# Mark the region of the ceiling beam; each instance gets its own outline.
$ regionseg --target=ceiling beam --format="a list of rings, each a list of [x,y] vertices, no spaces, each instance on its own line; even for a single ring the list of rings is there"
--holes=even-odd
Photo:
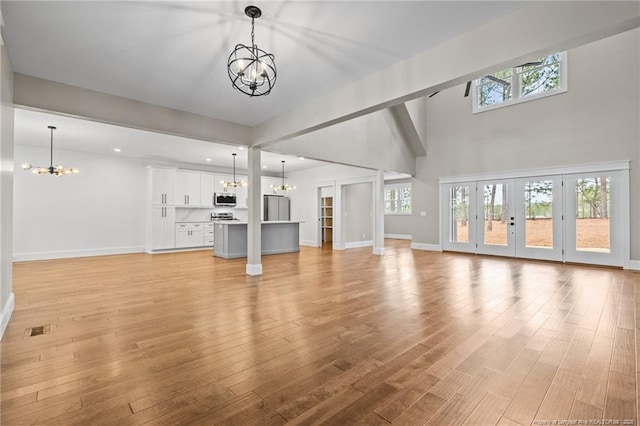
[[[252,138],[254,146],[265,146],[343,122],[457,85],[499,69],[534,60],[541,56],[576,47],[635,28],[640,26],[640,2],[585,1],[581,2],[541,2],[531,5],[396,64],[307,103],[254,127]]]
[[[14,105],[31,109],[40,110],[110,124],[201,140],[205,141],[248,146],[251,138],[251,128],[237,124],[213,118],[160,106],[52,81],[16,73],[14,73]]]
[[[405,104],[392,106],[384,110],[384,114],[391,131],[395,136],[396,140],[407,145],[410,153],[412,154],[413,158],[426,155],[426,151],[425,146],[419,135],[415,125],[411,117]]]

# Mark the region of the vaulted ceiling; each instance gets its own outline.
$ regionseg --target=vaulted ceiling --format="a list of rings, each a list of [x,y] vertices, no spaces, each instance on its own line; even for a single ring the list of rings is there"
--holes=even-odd
[[[260,1],[254,3],[263,9],[263,16],[256,21],[256,44],[275,55],[279,78],[270,96],[251,99],[232,88],[226,69],[228,55],[237,43],[250,44],[250,19],[244,15],[244,8],[250,2],[226,1],[185,2],[181,1],[3,1],[4,35],[12,65],[15,72],[250,126],[258,124],[329,92],[525,6],[526,2],[472,1],[437,2],[433,1]]]

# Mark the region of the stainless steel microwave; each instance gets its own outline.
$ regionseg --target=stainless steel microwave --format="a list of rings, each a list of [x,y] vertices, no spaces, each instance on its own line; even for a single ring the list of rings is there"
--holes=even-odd
[[[222,193],[215,193],[214,198],[215,202],[213,203],[217,206],[236,206],[236,195],[232,194]]]

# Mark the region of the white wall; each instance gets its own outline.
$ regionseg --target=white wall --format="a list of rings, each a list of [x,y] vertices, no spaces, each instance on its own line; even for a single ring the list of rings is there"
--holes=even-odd
[[[401,236],[410,238],[412,234],[412,224],[413,220],[411,215],[401,215],[385,214],[384,223],[385,235],[394,236]]]
[[[631,160],[631,259],[640,259],[640,193],[639,68],[640,30],[633,30],[625,33],[568,51],[568,92],[563,94],[476,114],[471,114],[471,97],[463,98],[464,85],[443,91],[427,101],[427,156],[417,158],[417,173],[412,182],[413,194],[412,236],[415,243],[439,244],[439,210],[438,177],[459,176],[493,172],[532,169],[625,160]],[[419,217],[419,211],[426,211],[426,217]]]
[[[370,177],[375,175],[375,171],[368,169],[338,165],[329,165],[303,170],[290,172],[287,176],[287,181],[298,188],[287,194],[291,199],[291,204],[292,220],[303,221],[300,225],[300,239],[302,245],[318,246],[318,222],[319,204],[318,185],[323,184],[333,185],[336,180],[365,177]]]
[[[0,37],[0,123],[1,127],[0,134],[0,340],[13,310],[12,271],[13,221],[13,211],[12,206],[14,165],[13,161],[14,149],[14,119],[13,96],[13,73],[1,34]]]
[[[379,111],[328,127],[269,146],[269,150],[281,153],[347,164],[356,164],[363,167],[413,174],[416,169],[410,149],[407,144],[392,132],[383,112]]]
[[[357,242],[355,243],[370,242],[372,246],[373,235],[373,190],[372,183],[360,183],[356,184],[346,185],[344,189],[345,196],[344,201],[344,210],[345,216],[344,223],[345,241],[347,244]]]
[[[18,170],[15,175],[14,202],[14,257],[18,260],[143,251],[145,244],[146,202],[146,172],[144,163],[124,157],[107,156],[55,149],[53,163],[81,169],[79,174],[59,177],[48,175],[39,176],[26,171]],[[49,150],[37,147],[15,146],[15,161],[18,165],[25,162],[40,165],[47,165],[49,161]]]

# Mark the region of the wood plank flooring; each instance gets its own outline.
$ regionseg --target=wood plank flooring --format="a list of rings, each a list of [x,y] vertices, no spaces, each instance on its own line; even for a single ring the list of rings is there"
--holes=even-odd
[[[341,251],[303,247],[300,253],[263,257],[263,277],[245,276],[245,259],[227,260],[212,257],[209,251],[153,255],[142,254],[20,263],[14,265],[15,311],[1,345],[1,424],[91,425],[238,424],[420,424],[511,425],[552,424],[552,420],[601,421],[637,424],[640,338],[640,274],[612,269],[411,250],[407,241],[387,240],[387,254],[383,257],[370,255],[370,248]],[[28,328],[50,326],[44,335],[28,336]]]

